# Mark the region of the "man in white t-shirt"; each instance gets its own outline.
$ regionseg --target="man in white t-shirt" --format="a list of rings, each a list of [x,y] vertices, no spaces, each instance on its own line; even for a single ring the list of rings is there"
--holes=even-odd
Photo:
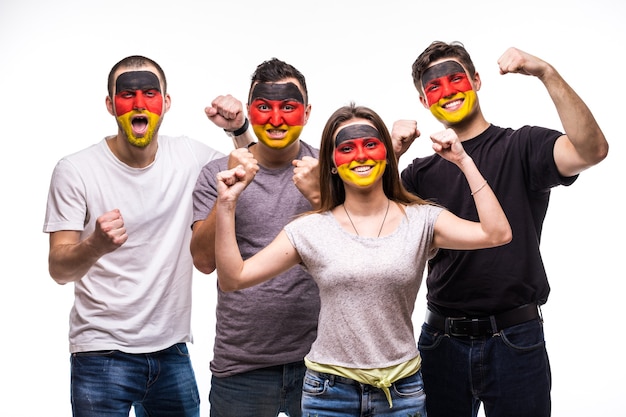
[[[190,252],[192,205],[191,194],[202,165],[224,155],[204,144],[186,137],[158,136],[158,130],[171,102],[164,73],[157,63],[147,57],[131,56],[123,59],[112,68],[108,81],[107,111],[117,120],[118,132],[85,149],[60,159],[52,175],[43,231],[50,234],[49,273],[58,284],[75,283],[75,301],[70,313],[71,393],[72,408],[74,417],[128,416],[132,406],[137,416],[165,417],[198,416],[200,399],[186,344],[193,341],[190,326],[193,263]],[[245,145],[250,142],[251,134],[231,126],[240,135],[234,140]]]

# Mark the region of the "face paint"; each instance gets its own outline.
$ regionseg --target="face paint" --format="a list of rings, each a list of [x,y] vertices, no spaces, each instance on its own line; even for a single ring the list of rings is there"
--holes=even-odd
[[[129,71],[119,75],[116,81],[116,93],[114,99],[114,106],[118,123],[132,145],[140,147],[145,147],[152,141],[154,134],[160,125],[164,102],[158,77],[151,71]]]
[[[452,124],[460,122],[472,111],[477,100],[476,93],[464,69],[458,62],[449,60],[435,65],[427,69],[422,76],[422,85],[427,103],[431,112],[436,118],[442,122]]]
[[[351,183],[361,187],[366,187],[376,182],[384,173],[386,166],[387,151],[384,144],[381,139],[378,131],[370,125],[364,124],[354,124],[341,129],[337,134],[335,141],[334,160],[336,166],[340,177],[343,181]]]
[[[250,97],[249,112],[249,118],[255,133],[259,140],[270,148],[281,149],[287,147],[298,139],[305,123],[306,109],[302,93],[293,82],[279,84],[271,83],[260,83],[255,86]]]

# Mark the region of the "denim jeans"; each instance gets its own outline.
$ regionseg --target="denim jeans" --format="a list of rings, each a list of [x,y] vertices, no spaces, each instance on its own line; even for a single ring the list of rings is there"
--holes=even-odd
[[[263,368],[227,377],[220,377],[212,376],[209,398],[211,417],[275,417],[282,412],[291,417],[301,417],[301,404],[302,382],[306,368],[303,361],[288,364]]]
[[[71,403],[74,417],[129,417],[130,407],[134,405],[136,417],[198,417],[200,400],[194,373],[186,344],[180,343],[162,351],[145,354],[130,354],[117,351],[103,351],[75,353],[71,355]]]
[[[372,417],[376,416],[393,417],[426,417],[424,386],[421,371],[393,383],[390,389],[393,407],[390,408],[389,403],[383,391],[379,388],[334,375],[307,371],[303,385],[302,404],[303,417]]]
[[[422,369],[427,399],[427,410],[430,417],[476,417],[482,401],[486,417],[549,417],[551,412],[551,371],[545,344],[542,321],[537,319],[507,328],[493,335],[475,339],[449,336],[425,323],[423,325],[418,345],[422,358]]]

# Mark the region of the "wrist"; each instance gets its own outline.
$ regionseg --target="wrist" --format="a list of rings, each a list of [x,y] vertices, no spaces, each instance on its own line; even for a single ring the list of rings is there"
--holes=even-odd
[[[233,131],[228,131],[230,130],[224,129],[224,130],[228,135],[232,137],[239,136],[243,134],[248,130],[249,126],[249,121],[247,117],[246,117],[244,121],[244,122],[243,126]]]

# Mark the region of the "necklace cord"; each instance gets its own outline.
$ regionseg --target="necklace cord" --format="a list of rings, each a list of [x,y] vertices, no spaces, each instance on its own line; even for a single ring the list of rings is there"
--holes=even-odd
[[[386,220],[390,205],[390,201],[388,198],[388,202],[386,210],[379,230],[377,237],[380,237],[380,235],[384,226]],[[343,206],[345,212],[357,236],[361,236],[360,235],[354,224],[344,203]]]

